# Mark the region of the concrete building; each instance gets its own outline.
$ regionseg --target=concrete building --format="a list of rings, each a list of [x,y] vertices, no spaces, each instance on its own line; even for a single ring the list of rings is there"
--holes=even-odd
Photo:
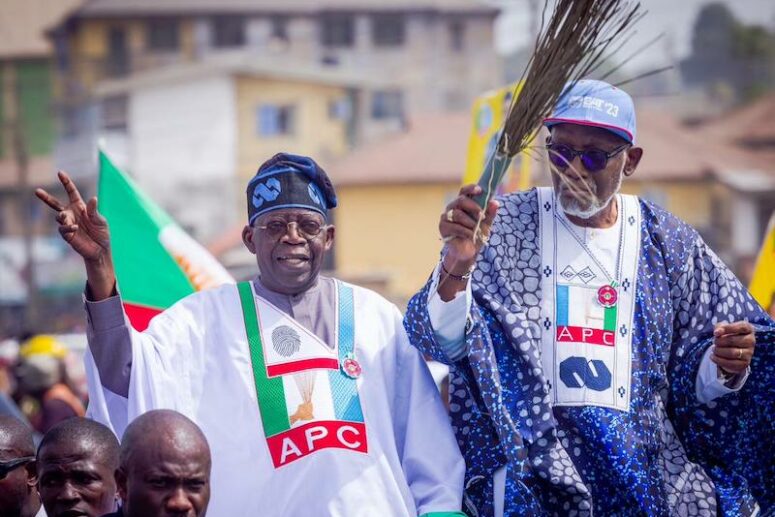
[[[130,172],[145,190],[197,238],[209,240],[244,216],[244,188],[260,164],[280,150],[311,155],[325,161],[343,156],[350,147],[350,136],[354,133],[353,120],[346,116],[361,90],[375,84],[372,80],[319,66],[301,69],[279,62],[269,64],[246,60],[239,56],[223,56],[217,58],[140,72],[123,79],[102,81],[94,90],[103,107],[100,136],[105,149],[120,167]],[[120,104],[112,111],[113,103]]]
[[[168,210],[196,235],[206,239],[233,216],[220,209],[217,221],[205,221],[204,210],[191,205],[192,198],[203,203],[208,194],[219,193],[213,202],[222,208],[222,197],[238,191],[260,162],[279,150],[307,153],[326,163],[340,158],[346,151],[400,130],[412,114],[467,107],[473,96],[498,84],[501,71],[493,49],[492,25],[498,10],[471,0],[337,0],[273,2],[262,0],[91,0],[61,19],[48,33],[57,50],[56,104],[60,122],[55,153],[56,164],[86,179],[95,175],[97,141]]]
[[[65,256],[65,244],[48,237],[54,224],[32,193],[34,187],[49,184],[56,180],[52,156],[55,138],[53,91],[54,59],[53,47],[45,36],[45,30],[77,4],[78,0],[64,0],[53,3],[45,0],[4,0],[0,5],[0,336],[20,331],[24,326],[34,325],[53,313],[53,307],[62,300],[56,297],[72,285],[73,267]]]
[[[23,209],[18,189],[25,186],[49,181],[52,176],[52,153],[55,137],[55,127],[53,119],[53,47],[45,36],[45,29],[56,21],[77,4],[79,0],[64,0],[53,5],[45,0],[5,0],[0,5],[0,109],[0,220],[0,235],[20,235],[22,230],[21,216]]]
[[[66,17],[52,33],[56,41],[60,59],[68,65],[61,70],[70,90],[89,90],[90,85],[104,78],[128,75],[136,71],[205,58],[211,55],[250,49],[258,58],[274,56],[294,62],[338,68],[352,68],[395,80],[398,88],[377,93],[373,103],[375,110],[388,109],[395,100],[409,112],[446,109],[465,109],[474,96],[496,85],[500,79],[499,64],[493,50],[493,23],[498,10],[482,2],[467,0],[288,0],[281,2],[257,0],[92,0]]]

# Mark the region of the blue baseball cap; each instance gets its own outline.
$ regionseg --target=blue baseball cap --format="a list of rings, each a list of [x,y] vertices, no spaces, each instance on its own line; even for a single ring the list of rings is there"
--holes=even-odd
[[[580,80],[567,86],[559,99],[552,115],[544,120],[544,124],[548,129],[557,124],[566,123],[598,127],[608,130],[632,144],[635,140],[636,130],[636,118],[634,104],[631,97],[624,91],[603,81],[595,80]]]

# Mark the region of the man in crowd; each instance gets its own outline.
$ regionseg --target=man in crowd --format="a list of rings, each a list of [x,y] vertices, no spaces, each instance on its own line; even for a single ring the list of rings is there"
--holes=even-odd
[[[481,210],[473,198],[482,192],[478,186],[465,186],[441,216],[439,227],[445,246],[440,264],[423,290],[411,300],[404,323],[414,344],[424,352],[452,366],[451,403],[453,423],[467,463],[466,492],[478,515],[739,515],[752,515],[775,504],[775,461],[772,456],[775,324],[692,228],[656,205],[619,192],[622,179],[634,174],[644,150],[635,145],[635,110],[628,94],[604,82],[584,80],[566,89],[547,124],[550,132],[547,145],[554,186],[511,194]]]
[[[61,235],[84,259],[87,272],[88,337],[95,364],[90,367],[90,413],[120,434],[129,421],[155,407],[178,410],[196,422],[206,435],[213,452],[213,493],[211,512],[216,515],[390,515],[395,517],[460,511],[464,466],[442,403],[422,356],[409,344],[398,309],[375,293],[319,274],[326,255],[334,243],[335,227],[327,222],[328,211],[337,205],[334,189],[325,172],[310,158],[280,153],[262,165],[247,187],[248,220],[242,234],[245,247],[255,255],[260,273],[256,279],[191,295],[152,320],[147,332],[137,333],[127,324],[118,295],[106,222],[97,212],[96,198],[84,203],[73,182],[62,172],[60,178],[70,199],[66,205],[41,189],[36,194],[57,212]]]
[[[29,397],[33,407],[29,418],[34,428],[44,434],[55,425],[67,419],[85,414],[83,403],[68,385],[64,358],[69,351],[51,335],[35,335],[25,342],[20,349],[20,361],[16,368],[18,394]]]
[[[99,517],[115,510],[116,504],[116,486],[114,474],[118,467],[119,447],[118,441],[110,429],[95,421],[83,418],[75,417],[64,421],[48,431],[41,442],[37,454],[38,484],[40,495],[48,517],[65,517],[73,515],[80,515],[90,517]]]
[[[20,420],[9,415],[0,415],[0,517],[46,517],[36,487],[37,478],[35,460],[35,451],[32,434],[32,429]]]
[[[115,472],[119,493],[122,503],[121,508],[109,517],[158,517],[171,516],[204,517],[210,498],[211,455],[207,440],[198,426],[182,414],[168,410],[152,410],[138,417],[127,428],[122,438],[119,469]]]
[[[12,416],[22,421],[26,421],[26,417],[12,397],[16,390],[16,382],[14,368],[18,360],[19,344],[17,340],[9,337],[4,339],[0,339],[0,415],[5,415]]]

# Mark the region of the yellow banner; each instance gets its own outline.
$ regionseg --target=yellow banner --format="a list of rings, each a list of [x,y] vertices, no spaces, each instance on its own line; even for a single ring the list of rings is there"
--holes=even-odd
[[[477,182],[484,169],[488,158],[494,150],[510,106],[517,83],[486,93],[475,100],[472,110],[472,129],[469,141],[467,160],[463,181],[463,185]],[[531,182],[531,161],[525,152],[514,157],[510,168],[496,193],[498,195],[530,188]]]
[[[775,301],[775,213],[770,220],[763,244],[757,259],[756,265],[749,288],[752,295],[768,312]]]

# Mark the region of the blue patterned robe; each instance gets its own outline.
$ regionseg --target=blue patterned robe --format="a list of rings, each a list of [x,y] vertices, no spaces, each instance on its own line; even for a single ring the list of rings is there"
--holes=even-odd
[[[466,496],[469,514],[483,516],[493,515],[493,471],[507,464],[504,516],[531,515],[750,515],[758,504],[765,513],[775,504],[775,324],[692,228],[660,208],[641,200],[642,228],[632,351],[631,410],[627,413],[598,406],[551,406],[540,358],[541,244],[536,190],[503,197],[488,246],[482,250],[473,275],[473,303],[466,326],[467,357],[452,365],[435,339],[426,308],[431,281],[410,302],[404,322],[412,343],[426,354],[451,366],[450,401],[452,423],[467,465]],[[750,376],[742,390],[702,405],[695,396],[696,375],[703,354],[710,345],[715,322],[749,320],[757,330],[757,345]]]

